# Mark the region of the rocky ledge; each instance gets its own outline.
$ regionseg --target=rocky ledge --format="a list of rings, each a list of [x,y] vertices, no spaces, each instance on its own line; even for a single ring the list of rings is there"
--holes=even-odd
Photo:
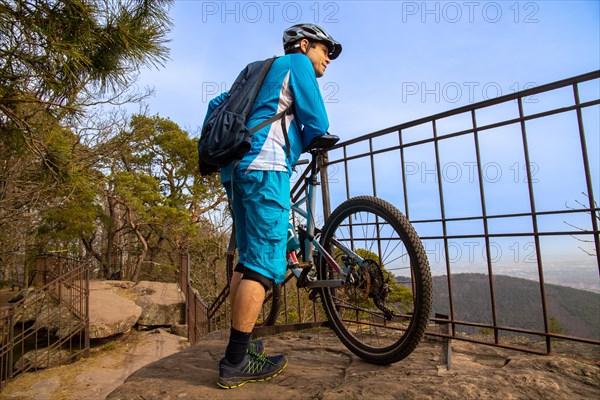
[[[184,323],[185,317],[185,297],[176,283],[142,281],[138,283],[128,281],[94,280],[89,282],[89,317],[90,339],[101,339],[125,333],[135,326],[145,329],[155,327],[176,326]],[[60,338],[68,336],[72,330],[71,325],[77,324],[68,308],[53,301],[45,301],[46,293],[35,295],[33,288],[27,288],[10,299],[9,303],[31,296],[34,300],[16,314],[16,322],[33,322],[37,328],[45,328],[53,332]]]
[[[171,326],[185,323],[185,297],[176,284],[172,283],[142,281],[138,283],[123,281],[90,281],[90,298],[89,302],[90,326],[90,339],[105,338],[126,332],[136,325],[142,328],[161,326]]]
[[[289,364],[281,375],[267,382],[247,384],[237,389],[225,390],[217,387],[218,363],[223,353],[227,338],[227,332],[215,332],[208,335],[193,346],[144,367],[130,375],[125,383],[108,395],[107,400],[192,399],[321,399],[325,400],[378,399],[583,399],[599,398],[600,390],[599,346],[557,344],[557,350],[562,346],[573,346],[550,356],[543,356],[457,341],[452,342],[449,364],[442,342],[427,339],[408,358],[390,366],[379,366],[366,363],[351,354],[328,329],[301,333],[290,333],[264,338],[268,354],[283,352],[288,356]]]
[[[185,298],[175,283],[154,282],[144,281],[137,283],[125,281],[89,281],[89,335],[91,340],[110,338],[128,332],[134,327],[143,330],[158,327],[170,327],[173,333],[187,336],[187,329],[182,329],[185,318]],[[24,323],[33,323],[34,328],[51,333],[60,339],[68,338],[79,324],[69,308],[49,298],[47,292],[35,292],[27,288],[8,302],[14,302],[26,297],[31,299],[27,306],[18,309],[15,320]],[[53,347],[52,349],[42,348],[25,353],[16,365],[20,370],[34,365],[38,368],[46,368],[59,365],[70,359],[70,352]]]

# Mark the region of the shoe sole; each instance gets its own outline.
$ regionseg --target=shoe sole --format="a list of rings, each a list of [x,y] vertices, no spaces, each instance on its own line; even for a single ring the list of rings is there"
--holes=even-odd
[[[250,383],[267,381],[279,375],[286,367],[288,362],[286,357],[285,363],[282,368],[272,375],[263,378],[257,379],[246,379],[239,383],[233,384],[229,384],[219,378],[217,382],[218,386],[224,389],[234,389],[242,386],[246,383]]]

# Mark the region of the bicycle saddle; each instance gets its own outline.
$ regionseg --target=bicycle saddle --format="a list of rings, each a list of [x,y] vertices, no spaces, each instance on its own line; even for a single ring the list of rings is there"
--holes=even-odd
[[[324,151],[329,149],[335,145],[340,139],[339,137],[335,135],[326,134],[321,136],[316,137],[312,140],[308,146],[303,149],[303,152],[318,151]]]

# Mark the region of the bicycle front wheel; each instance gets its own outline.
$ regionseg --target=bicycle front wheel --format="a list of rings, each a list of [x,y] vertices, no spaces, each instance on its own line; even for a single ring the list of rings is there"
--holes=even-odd
[[[430,269],[423,245],[407,218],[391,204],[372,196],[360,196],[345,201],[331,214],[322,230],[321,244],[336,260],[339,265],[346,265],[351,276],[349,282],[338,288],[321,288],[323,307],[334,331],[347,348],[366,361],[377,364],[388,364],[396,362],[410,355],[424,336],[432,306],[432,286]],[[318,266],[319,279],[341,279],[340,274],[321,257]]]

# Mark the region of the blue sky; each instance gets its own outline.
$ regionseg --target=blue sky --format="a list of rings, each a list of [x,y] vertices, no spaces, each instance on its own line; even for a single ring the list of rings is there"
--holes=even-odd
[[[318,23],[344,46],[341,56],[332,62],[319,82],[330,118],[330,132],[347,139],[465,105],[600,69],[600,1],[461,1],[453,2],[391,1],[191,1],[177,0],[172,10],[174,26],[170,36],[171,59],[164,68],[141,71],[140,85],[153,87],[156,93],[148,102],[150,113],[168,117],[196,136],[211,98],[227,89],[238,73],[248,62],[282,54],[281,38],[284,28],[299,22]],[[572,140],[561,134],[561,127],[572,123],[568,114],[528,125],[536,170],[536,200],[540,209],[554,210],[576,205],[575,200],[584,201],[580,166],[560,164],[558,155],[578,157]],[[518,212],[528,205],[523,159],[519,155],[520,147],[507,138],[518,137],[519,132],[508,126],[482,140],[482,152],[486,169],[486,192],[493,200],[488,203],[488,213]],[[446,142],[442,162],[446,176],[448,216],[465,216],[477,201],[476,180],[468,178],[474,155],[460,140]],[[414,190],[410,193],[414,218],[434,217],[428,211],[437,209],[437,186],[428,171],[436,166],[430,152],[408,152]],[[600,118],[597,107],[585,115],[596,197],[600,197],[599,181]],[[579,242],[563,238],[560,243],[547,238],[546,250],[557,263],[577,258],[584,265],[596,265],[578,248]],[[569,100],[570,93],[539,97],[525,103],[527,113]],[[526,258],[529,242],[507,242],[502,244],[507,260]],[[351,194],[361,194],[361,181],[370,179],[361,173],[362,165],[358,161],[353,167],[352,179],[358,189]],[[598,99],[600,88],[598,80],[582,87],[582,97]],[[540,222],[549,229],[568,229],[563,218],[549,219]],[[580,226],[589,225],[589,219],[575,217],[567,222]],[[439,227],[419,227],[421,235],[438,233]],[[386,193],[384,184],[381,197],[396,197],[394,193]],[[510,221],[511,229],[519,229],[519,221]],[[469,231],[470,227],[456,227],[456,231]],[[463,245],[463,251],[470,251],[474,245]]]
[[[587,72],[600,69],[600,1],[417,2],[405,1],[199,1],[177,0],[172,10],[174,26],[170,35],[171,59],[161,70],[143,71],[141,83],[156,88],[156,96],[149,101],[152,111],[168,117],[193,133],[202,123],[208,100],[223,89],[227,89],[241,68],[250,61],[282,54],[281,39],[283,30],[294,23],[307,22],[319,24],[344,45],[342,55],[330,65],[325,76],[319,82],[326,102],[332,131],[345,139],[463,105]]]

